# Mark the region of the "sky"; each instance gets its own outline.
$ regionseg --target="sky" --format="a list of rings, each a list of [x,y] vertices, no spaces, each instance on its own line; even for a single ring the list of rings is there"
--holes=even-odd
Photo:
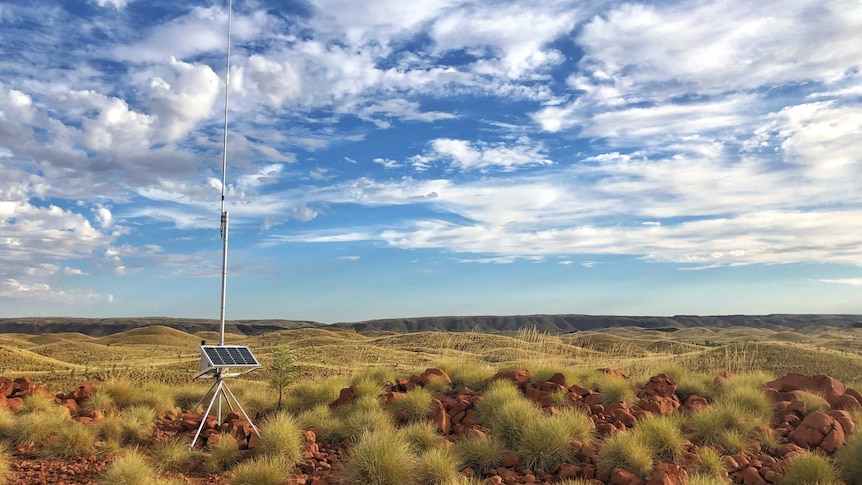
[[[804,313],[862,313],[862,4],[855,0],[624,2],[609,1],[355,0],[234,0],[226,198],[230,220],[227,319],[278,318],[330,322],[413,316],[560,313],[643,315]],[[0,5],[0,316],[158,316],[218,318],[222,259],[219,227],[228,15],[227,0],[4,0]]]

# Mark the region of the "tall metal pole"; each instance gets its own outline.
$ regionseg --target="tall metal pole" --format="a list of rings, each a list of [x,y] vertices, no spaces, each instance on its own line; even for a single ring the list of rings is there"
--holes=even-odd
[[[229,8],[226,69],[225,86],[224,109],[223,148],[223,173],[221,191],[221,214],[220,231],[223,244],[222,270],[221,289],[220,322],[219,345],[224,345],[225,329],[225,314],[227,271],[228,227],[228,213],[225,208],[226,180],[227,154],[228,130],[228,110],[230,75],[231,26],[232,22],[232,0],[229,0]]]

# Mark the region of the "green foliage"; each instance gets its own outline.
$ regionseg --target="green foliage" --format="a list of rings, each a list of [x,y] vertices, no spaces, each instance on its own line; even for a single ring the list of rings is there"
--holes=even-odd
[[[312,380],[296,382],[287,389],[287,394],[284,405],[289,411],[297,413],[312,409],[321,404],[326,405],[334,401],[338,398],[340,390],[348,386],[348,381],[342,378],[330,378],[318,382]]]
[[[188,470],[203,455],[198,450],[190,449],[188,444],[178,439],[173,439],[162,441],[155,444],[152,450],[152,459],[157,465],[160,471],[181,472]]]
[[[157,475],[155,470],[140,451],[133,449],[127,452],[113,461],[102,476],[100,481],[100,485],[151,485],[157,481]]]
[[[288,414],[284,413],[278,413],[263,423],[260,428],[260,446],[259,451],[265,455],[277,456],[284,460],[287,464],[296,464],[301,459],[303,443],[301,432],[296,420]]]
[[[443,447],[437,447],[426,450],[419,456],[418,473],[419,482],[434,485],[447,485],[458,479],[462,463],[457,455],[451,448]]]
[[[721,456],[714,448],[707,446],[698,447],[696,454],[695,469],[698,475],[711,477],[724,478],[727,474],[721,460]]]
[[[82,403],[81,407],[83,411],[88,412],[96,410],[106,414],[110,411],[115,410],[117,406],[112,397],[107,392],[101,391],[96,391],[91,397]]]
[[[277,457],[269,456],[264,456],[247,461],[242,462],[233,469],[234,477],[230,481],[230,485],[282,485],[294,469],[283,460]]]
[[[428,413],[431,409],[432,395],[431,391],[425,388],[417,387],[395,400],[389,405],[388,410],[393,414],[401,412],[406,414],[408,422],[412,422],[425,420]]]
[[[45,396],[38,394],[29,394],[23,400],[23,406],[21,412],[26,413],[44,413],[51,412],[55,413],[59,412],[60,408],[55,402],[53,397]]]
[[[436,428],[430,421],[416,421],[418,422],[409,423],[398,430],[402,436],[411,446],[416,452],[421,453],[427,450],[441,446],[445,443],[445,438],[437,432]]]
[[[772,401],[759,388],[755,388],[740,386],[726,387],[719,400],[723,404],[733,406],[754,417],[759,418],[764,421],[768,421],[772,415]]]
[[[296,356],[291,348],[284,346],[279,346],[272,349],[271,353],[272,359],[266,371],[266,378],[271,388],[277,391],[278,395],[277,409],[281,411],[283,392],[285,387],[295,380],[297,374],[296,363]]]
[[[15,432],[16,422],[17,420],[13,413],[8,408],[0,406],[0,439],[9,439],[13,437]]]
[[[513,384],[507,381],[497,380],[490,385],[483,400],[477,404],[477,409],[484,424],[490,428],[493,434],[499,438],[506,447],[515,448],[522,438],[524,429],[538,420],[542,414],[541,410],[531,401],[527,400]]]
[[[601,394],[601,402],[606,405],[618,402],[633,403],[636,399],[636,394],[631,382],[629,380],[620,378],[603,372],[594,372],[587,376],[588,382],[590,386],[598,390]]]
[[[173,410],[176,406],[173,387],[161,382],[156,381],[146,383],[141,391],[139,391],[142,395],[137,403],[150,407],[155,411],[157,415],[162,415],[167,412]]]
[[[633,472],[645,480],[650,474],[654,466],[652,450],[638,436],[631,432],[619,432],[606,437],[599,450],[599,469],[603,472],[609,472],[615,468],[624,468]]]
[[[412,450],[410,444],[396,433],[393,428],[364,432],[359,436],[346,468],[346,472],[350,483],[356,485],[412,485],[417,483],[418,459]]]
[[[808,391],[802,390],[799,397],[806,406],[806,413],[827,411],[830,407],[828,401],[821,395]]]
[[[748,445],[753,439],[758,429],[766,427],[769,422],[769,417],[763,415],[758,411],[752,411],[752,407],[734,399],[726,402],[723,398],[711,407],[702,410],[689,416],[687,425],[706,445],[716,445],[724,447],[726,451],[738,450]]]
[[[141,403],[142,395],[140,391],[140,386],[126,379],[114,379],[103,384],[100,390],[110,396],[117,408],[122,409],[136,405]]]
[[[785,485],[838,485],[842,483],[839,477],[839,473],[826,456],[819,453],[809,452],[802,452],[787,460],[785,465],[781,483]]]
[[[333,444],[339,441],[348,434],[344,424],[338,416],[334,415],[326,404],[321,404],[300,414],[297,418],[297,422],[300,428],[305,429],[314,429],[318,441]]]
[[[384,410],[380,407],[376,397],[369,396],[357,400],[353,406],[347,408],[340,416],[336,413],[341,419],[342,426],[338,430],[343,434],[338,438],[354,440],[364,433],[372,431],[379,431],[383,432],[394,431],[394,424],[391,414]]]
[[[52,411],[53,412],[35,412],[20,414],[17,419],[11,436],[12,444],[16,446],[28,443],[39,445],[43,445],[59,430],[70,422],[65,416]]]
[[[862,432],[857,431],[847,439],[844,446],[838,450],[834,457],[835,463],[845,481],[850,484],[862,484]]]
[[[232,434],[228,433],[220,433],[210,437],[207,443],[207,449],[211,456],[210,463],[214,470],[224,470],[229,468],[238,462],[240,455],[238,442]]]
[[[458,388],[463,387],[467,387],[476,390],[480,390],[485,389],[490,382],[494,374],[493,368],[485,364],[478,361],[466,360],[458,360],[460,361],[442,363],[439,367],[447,373],[452,381],[454,387]]]
[[[150,406],[138,404],[127,408],[120,413],[119,419],[122,430],[122,441],[125,443],[144,443],[150,440],[155,426],[155,421],[156,411]]]
[[[498,439],[486,436],[470,435],[457,440],[454,446],[454,450],[467,467],[473,468],[478,474],[482,474],[489,469],[497,467],[500,463],[502,456],[505,451],[505,447]]]
[[[680,419],[674,416],[649,416],[637,422],[632,433],[651,450],[652,456],[657,460],[677,461],[681,459],[687,441],[680,428]]]
[[[96,450],[95,442],[96,440],[96,433],[94,429],[78,422],[73,421],[68,423],[56,431],[56,435],[52,436],[44,445],[41,451],[42,456],[71,458],[87,456],[95,454]]]
[[[594,425],[589,416],[583,412],[574,408],[562,409],[558,414],[549,416],[541,414],[533,417],[530,421],[523,423],[523,428],[520,434],[520,439],[515,448],[522,456],[526,466],[531,469],[542,468],[546,470],[553,470],[562,463],[572,461],[575,457],[576,450],[572,447],[572,441],[580,441],[588,443],[593,439]]]
[[[689,474],[688,485],[728,485],[728,479],[712,475],[707,475],[695,473],[690,475]]]

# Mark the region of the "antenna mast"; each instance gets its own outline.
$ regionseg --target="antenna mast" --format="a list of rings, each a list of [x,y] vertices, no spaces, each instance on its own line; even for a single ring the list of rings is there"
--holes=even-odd
[[[221,195],[221,208],[220,233],[223,243],[221,283],[220,320],[219,345],[224,345],[227,271],[228,227],[228,213],[225,206],[226,182],[227,153],[228,131],[228,111],[230,76],[231,29],[232,21],[232,0],[229,0],[229,7],[226,66],[224,108],[223,147],[223,155]]]

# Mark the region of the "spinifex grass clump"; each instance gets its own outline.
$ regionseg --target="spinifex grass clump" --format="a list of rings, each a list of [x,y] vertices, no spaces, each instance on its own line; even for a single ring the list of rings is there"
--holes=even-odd
[[[95,442],[96,440],[96,431],[93,427],[82,424],[78,422],[73,421],[66,424],[61,428],[56,430],[56,434],[45,443],[41,451],[41,455],[49,457],[63,457],[68,458],[88,456],[95,454],[96,450]]]
[[[345,406],[336,410],[335,415],[339,419],[343,426],[338,430],[342,433],[339,439],[349,439],[354,440],[364,433],[372,431],[394,431],[394,427],[392,415],[381,408],[376,396],[366,396],[358,399],[352,406]]]
[[[442,435],[437,432],[435,425],[428,421],[418,421],[405,425],[397,430],[416,452],[421,453],[430,449],[442,446],[446,440]]]
[[[394,415],[400,413],[406,415],[408,422],[412,422],[425,420],[428,413],[431,409],[432,397],[431,391],[424,388],[418,387],[409,391],[402,396],[395,400],[388,406],[388,410]]]
[[[477,406],[484,424],[490,428],[492,434],[500,440],[504,446],[521,454],[527,466],[552,469],[561,463],[572,459],[575,452],[572,446],[573,441],[591,441],[594,423],[585,414],[573,408],[562,409],[557,415],[547,415],[532,402],[528,400],[508,381],[498,381],[491,384],[484,398]]]
[[[781,483],[785,485],[838,485],[842,483],[837,470],[825,455],[814,452],[803,452],[787,460],[785,465]]]
[[[856,484],[862,483],[862,432],[857,430],[854,434],[849,437],[842,448],[838,450],[834,457],[836,466],[847,483]]]
[[[310,410],[320,405],[326,405],[334,401],[338,398],[340,390],[350,385],[347,380],[343,378],[330,378],[320,381],[314,381],[310,380],[297,382],[289,387],[286,392],[284,407],[291,412],[298,413]]]
[[[438,366],[448,374],[455,388],[467,387],[476,390],[480,390],[485,389],[490,382],[495,372],[493,368],[487,365],[477,361],[465,360],[443,362]]]
[[[419,455],[418,464],[418,473],[419,483],[434,485],[447,485],[456,481],[459,477],[462,463],[458,455],[451,448],[441,447],[426,450]]]
[[[111,397],[117,408],[122,409],[136,405],[141,404],[143,397],[140,386],[127,379],[114,379],[103,384],[99,390]]]
[[[69,423],[69,418],[55,412],[33,412],[18,415],[12,432],[11,441],[14,446],[18,446],[28,444],[42,446],[61,429]]]
[[[212,466],[214,471],[225,470],[229,468],[238,462],[240,457],[239,445],[236,439],[232,434],[226,433],[220,433],[209,437],[206,448],[212,457],[209,462]]]
[[[721,456],[714,448],[707,446],[702,446],[697,449],[696,455],[696,459],[693,470],[698,475],[709,477],[721,478],[725,477],[727,473],[721,460]]]
[[[232,470],[234,474],[234,478],[230,480],[230,485],[282,485],[293,470],[285,461],[273,456],[263,456],[240,463]]]
[[[681,420],[676,416],[650,416],[638,421],[632,432],[636,438],[645,444],[651,451],[656,460],[678,461],[682,457],[687,441],[680,428]]]
[[[722,386],[719,397],[713,406],[691,415],[688,420],[688,425],[696,436],[708,445],[716,445],[731,453],[736,453],[746,448],[755,438],[758,431],[768,427],[772,412],[772,403],[759,387],[764,376],[759,373],[752,376],[741,376],[726,380]]]
[[[623,468],[633,472],[643,479],[649,477],[654,465],[654,454],[648,445],[637,435],[629,431],[616,433],[607,437],[599,448],[599,470],[603,473],[608,473],[615,468]]]
[[[461,438],[455,443],[454,448],[455,452],[459,456],[466,466],[473,468],[477,473],[481,474],[489,469],[498,467],[505,451],[505,447],[500,441],[495,438],[482,435],[470,435]]]
[[[189,448],[188,444],[178,439],[172,439],[164,441],[157,442],[152,449],[151,453],[154,464],[156,463],[160,471],[181,472],[186,471],[193,466],[195,462],[201,458],[202,454],[196,449]]]
[[[260,430],[260,443],[259,452],[265,455],[269,455],[278,457],[290,465],[296,464],[302,457],[303,440],[301,435],[301,431],[295,419],[287,413],[279,413],[262,423]]]
[[[151,439],[155,424],[156,411],[152,408],[146,405],[135,405],[123,410],[119,415],[119,419],[122,430],[122,443],[143,443],[147,442]]]
[[[594,371],[584,376],[584,381],[586,385],[597,390],[601,395],[601,400],[602,404],[610,404],[618,402],[633,403],[636,399],[636,393],[631,381],[613,375],[598,371]]]
[[[379,430],[364,432],[358,437],[349,462],[346,468],[349,483],[357,485],[412,485],[417,484],[418,458],[409,445],[393,428]]]
[[[151,485],[157,482],[157,474],[154,468],[140,451],[133,449],[127,451],[125,454],[117,458],[110,464],[100,480],[100,485]]]
[[[822,396],[818,394],[804,390],[799,392],[799,397],[806,407],[806,413],[827,411],[830,407],[829,402]]]
[[[345,426],[340,418],[334,414],[326,404],[321,404],[300,414],[296,419],[301,429],[305,429],[314,428],[318,441],[334,444],[341,440],[347,434]]]

